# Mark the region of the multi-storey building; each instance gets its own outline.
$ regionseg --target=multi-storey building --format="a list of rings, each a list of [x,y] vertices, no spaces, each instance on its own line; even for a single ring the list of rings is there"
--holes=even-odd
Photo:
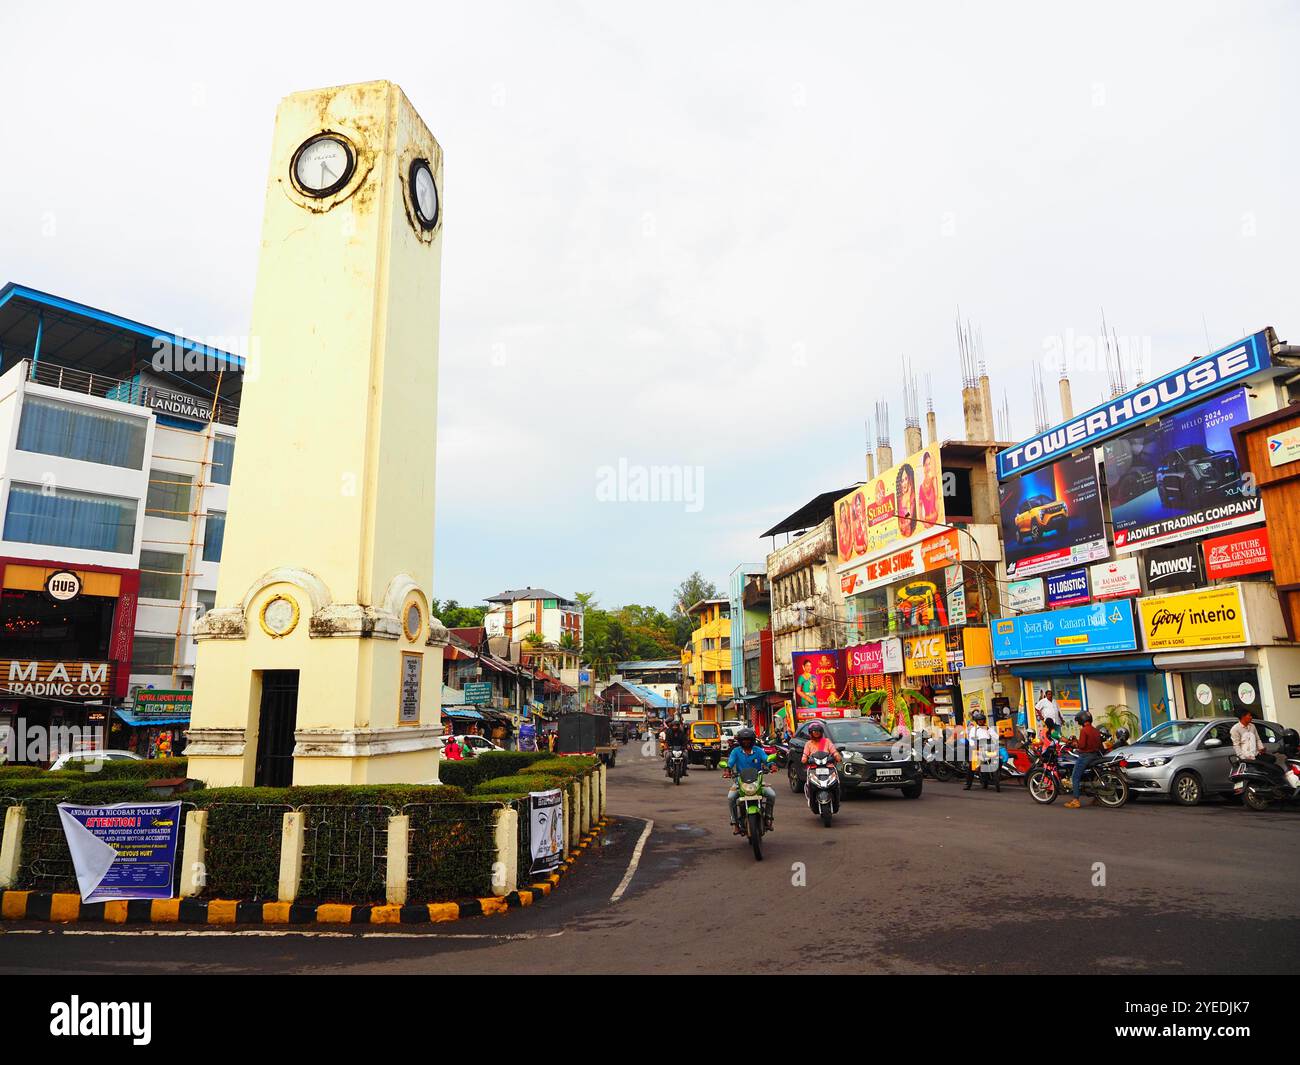
[[[111,746],[136,746],[143,754],[181,744],[195,668],[194,621],[213,605],[223,537],[243,364],[236,355],[134,321],[11,283],[0,290],[0,563],[4,590],[0,605],[0,724],[101,726],[109,730]],[[45,588],[51,574],[67,572],[55,595]]]
[[[697,709],[700,720],[721,720],[723,707],[733,699],[730,602],[726,598],[702,599],[686,611],[696,622],[696,628],[692,631],[689,652],[684,654],[689,680],[689,703]]]

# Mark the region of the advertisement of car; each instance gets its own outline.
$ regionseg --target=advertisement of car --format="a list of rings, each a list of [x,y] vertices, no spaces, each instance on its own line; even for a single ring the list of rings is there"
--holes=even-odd
[[[929,445],[838,500],[834,506],[840,563],[900,548],[920,540],[946,522],[939,447],[938,443]]]
[[[838,648],[792,653],[792,666],[794,674],[794,707],[797,712],[828,707],[839,698],[846,687],[846,681],[842,653]]]
[[[1086,451],[1002,483],[999,487],[1001,522],[1009,577],[1021,577],[1073,567],[1105,557],[1109,554],[1096,467],[1091,452]]]
[[[1104,451],[1116,551],[1127,552],[1263,521],[1261,497],[1248,489],[1233,444],[1232,429],[1250,419],[1245,391],[1239,388],[1106,442]]]

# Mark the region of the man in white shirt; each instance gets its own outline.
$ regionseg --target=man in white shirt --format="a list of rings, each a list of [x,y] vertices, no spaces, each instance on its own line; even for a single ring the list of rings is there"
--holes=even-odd
[[[1049,721],[1058,727],[1063,726],[1063,720],[1059,709],[1053,698],[1053,693],[1050,688],[1044,691],[1043,695],[1035,705],[1035,710],[1040,721]]]
[[[1233,725],[1230,731],[1234,752],[1241,761],[1254,761],[1263,754],[1266,760],[1272,761],[1263,748],[1258,732],[1253,725],[1253,716],[1250,711],[1245,711],[1239,717],[1238,723]]]

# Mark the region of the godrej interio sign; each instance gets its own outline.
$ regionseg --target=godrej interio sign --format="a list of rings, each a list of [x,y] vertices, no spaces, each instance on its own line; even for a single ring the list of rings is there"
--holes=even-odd
[[[1063,455],[1085,446],[1094,446],[1132,426],[1193,403],[1222,387],[1238,382],[1272,366],[1267,330],[1261,331],[1228,347],[1182,366],[1159,378],[999,453],[997,457],[998,478],[1002,480],[1053,461]]]

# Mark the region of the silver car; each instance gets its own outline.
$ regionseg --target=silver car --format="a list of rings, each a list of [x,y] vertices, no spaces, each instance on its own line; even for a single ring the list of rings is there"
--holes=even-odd
[[[1177,804],[1193,806],[1208,796],[1232,796],[1233,790],[1229,778],[1233,749],[1230,732],[1237,719],[1228,717],[1166,721],[1159,724],[1121,750],[1126,762],[1125,772],[1133,795],[1169,795]],[[1256,720],[1254,724],[1267,750],[1274,753],[1281,749],[1282,729],[1275,723]]]

